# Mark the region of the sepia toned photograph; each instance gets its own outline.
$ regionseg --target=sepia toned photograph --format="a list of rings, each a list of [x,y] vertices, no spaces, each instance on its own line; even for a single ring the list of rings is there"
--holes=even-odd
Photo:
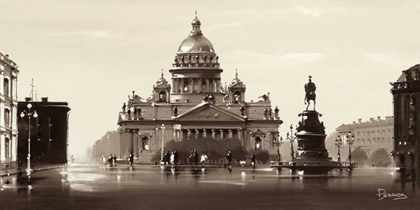
[[[0,0],[0,210],[69,210],[100,209],[237,210],[420,210],[420,27],[420,1],[416,0],[259,0],[181,0],[177,1],[165,0]]]

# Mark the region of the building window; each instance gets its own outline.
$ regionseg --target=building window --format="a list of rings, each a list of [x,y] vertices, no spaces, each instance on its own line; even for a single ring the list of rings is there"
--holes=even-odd
[[[3,83],[4,87],[4,94],[5,96],[9,96],[9,81],[6,77],[4,80],[4,85]]]
[[[160,91],[159,96],[159,102],[166,102],[166,92],[164,91]]]
[[[5,141],[5,157],[10,157],[10,142],[9,138],[6,138]]]
[[[10,127],[10,111],[9,109],[5,109],[4,113],[4,117],[5,125],[6,127]]]

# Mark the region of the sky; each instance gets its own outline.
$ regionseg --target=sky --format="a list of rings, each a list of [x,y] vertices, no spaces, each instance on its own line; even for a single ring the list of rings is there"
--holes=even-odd
[[[365,121],[372,117],[393,115],[393,108],[390,82],[396,81],[402,71],[420,62],[420,29],[417,24],[420,19],[420,1],[389,0],[283,1],[217,0],[207,1],[185,0],[176,1],[164,0],[39,0],[35,1],[15,0],[1,0],[0,25],[0,52],[7,54],[19,65],[18,94],[19,100],[24,100],[31,92],[30,82],[33,77],[38,99],[47,96],[50,101],[67,101],[71,109],[69,141],[71,154],[76,156],[85,154],[85,148],[91,145],[108,131],[117,129],[118,113],[132,91],[144,98],[150,95],[154,82],[160,77],[161,69],[164,69],[165,77],[170,81],[169,69],[180,44],[188,35],[191,30],[191,23],[197,10],[204,36],[212,42],[223,69],[222,82],[230,83],[238,69],[239,78],[247,85],[246,96],[248,102],[268,92],[273,106],[278,106],[283,124],[279,130],[284,137],[290,124],[296,125],[299,119],[297,115],[304,109],[304,86],[310,74],[317,87],[317,110],[322,114],[327,133],[332,133],[338,125],[351,123],[361,118]]]

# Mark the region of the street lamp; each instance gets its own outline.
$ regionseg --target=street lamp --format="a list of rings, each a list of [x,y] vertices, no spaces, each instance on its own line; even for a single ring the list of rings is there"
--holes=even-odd
[[[278,136],[276,144],[277,144],[277,149],[278,161],[281,161],[280,147],[282,143],[283,144],[282,140],[284,139],[279,135]]]
[[[338,150],[338,157],[337,159],[339,163],[341,161],[340,152],[340,148],[342,145],[342,140],[339,134],[336,140],[335,139],[335,144]]]
[[[350,165],[351,163],[351,159],[352,155],[351,154],[351,148],[354,142],[354,136],[351,132],[350,130],[349,133],[347,135],[347,142],[349,146],[349,156],[348,154]]]
[[[161,163],[163,160],[164,146],[164,133],[165,127],[163,123],[160,128],[161,128],[162,132],[162,136],[161,149]]]
[[[107,150],[109,154],[110,153],[109,148],[109,133],[107,133],[107,138],[108,146]]]
[[[20,117],[23,118],[26,116],[28,117],[28,148],[27,167],[26,171],[29,179],[31,175],[31,166],[30,162],[31,154],[31,143],[30,145],[31,139],[31,117],[37,118],[38,116],[38,115],[35,109],[33,112],[31,112],[32,104],[30,103],[27,104],[28,111],[24,110],[21,112]]]
[[[295,158],[294,155],[294,151],[293,144],[297,137],[296,136],[296,132],[293,132],[293,125],[291,125],[290,128],[290,132],[291,133],[287,132],[287,136],[286,139],[288,139],[290,141],[291,145],[291,154],[292,160],[293,162]]]

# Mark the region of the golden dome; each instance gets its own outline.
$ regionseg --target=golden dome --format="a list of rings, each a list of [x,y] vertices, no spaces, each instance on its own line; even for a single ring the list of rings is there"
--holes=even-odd
[[[207,38],[203,36],[200,26],[201,26],[201,24],[200,20],[196,16],[193,20],[191,24],[192,26],[192,30],[187,38],[185,38],[179,47],[178,51],[179,53],[196,52],[208,52],[215,53],[214,48],[212,44]]]

